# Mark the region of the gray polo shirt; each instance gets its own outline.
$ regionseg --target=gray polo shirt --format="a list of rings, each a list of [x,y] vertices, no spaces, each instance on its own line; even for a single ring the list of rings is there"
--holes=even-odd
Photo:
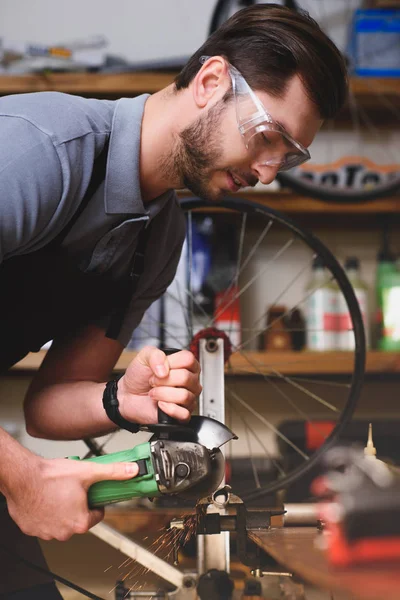
[[[165,291],[175,274],[185,234],[185,221],[174,191],[170,191],[144,205],[141,195],[139,176],[139,155],[141,128],[144,106],[148,95],[115,101],[89,99],[53,92],[44,92],[0,97],[0,263],[10,257],[35,251],[49,243],[67,224],[78,208],[90,180],[94,160],[100,153],[106,141],[110,138],[106,175],[105,179],[63,242],[66,251],[84,271],[108,274],[117,279],[126,274],[144,221],[152,221],[151,235],[145,258],[145,269],[132,300],[119,337],[122,344],[126,345],[148,306]],[[106,319],[101,324],[105,329],[108,324]]]

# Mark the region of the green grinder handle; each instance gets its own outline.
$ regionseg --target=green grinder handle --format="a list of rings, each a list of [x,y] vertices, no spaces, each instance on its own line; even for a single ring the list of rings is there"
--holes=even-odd
[[[155,477],[149,442],[145,442],[130,449],[84,460],[90,462],[96,462],[102,464],[108,464],[118,462],[137,462],[139,466],[139,473],[136,477],[123,481],[109,480],[96,482],[88,489],[88,502],[90,507],[100,507],[109,504],[129,500],[136,497],[146,497],[153,498],[161,495]],[[76,460],[80,460],[79,457],[69,457]]]

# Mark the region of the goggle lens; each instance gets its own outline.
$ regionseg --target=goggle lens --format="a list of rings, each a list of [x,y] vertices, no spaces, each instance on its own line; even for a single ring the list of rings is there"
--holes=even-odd
[[[286,170],[298,166],[308,160],[308,156],[299,150],[282,132],[264,126],[263,131],[246,136],[246,144],[249,152],[257,164],[274,167],[278,167],[279,171]]]

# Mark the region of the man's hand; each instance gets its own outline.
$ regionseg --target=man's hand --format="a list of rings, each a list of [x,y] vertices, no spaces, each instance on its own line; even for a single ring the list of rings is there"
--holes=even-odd
[[[73,534],[85,533],[104,517],[104,509],[88,509],[87,491],[94,482],[106,480],[126,480],[135,477],[139,471],[136,463],[123,463],[101,464],[64,459],[46,460],[31,454],[22,465],[17,465],[18,476],[14,481],[12,488],[5,491],[9,513],[11,517],[25,534],[38,537],[43,540],[55,539],[66,542]]]
[[[144,424],[157,423],[157,406],[170,416],[182,422],[188,421],[195,407],[196,399],[202,389],[199,381],[200,369],[199,363],[191,352],[184,350],[168,356],[158,348],[147,346],[141,350],[128,367],[124,375],[118,382],[118,397],[120,404],[120,412],[125,419]]]

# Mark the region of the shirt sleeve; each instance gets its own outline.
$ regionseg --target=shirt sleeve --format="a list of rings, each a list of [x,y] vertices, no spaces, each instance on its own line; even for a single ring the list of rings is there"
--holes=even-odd
[[[0,115],[0,262],[15,254],[21,254],[38,249],[48,242],[48,227],[56,210],[62,194],[63,182],[62,171],[59,158],[51,139],[48,135],[23,118]]]

